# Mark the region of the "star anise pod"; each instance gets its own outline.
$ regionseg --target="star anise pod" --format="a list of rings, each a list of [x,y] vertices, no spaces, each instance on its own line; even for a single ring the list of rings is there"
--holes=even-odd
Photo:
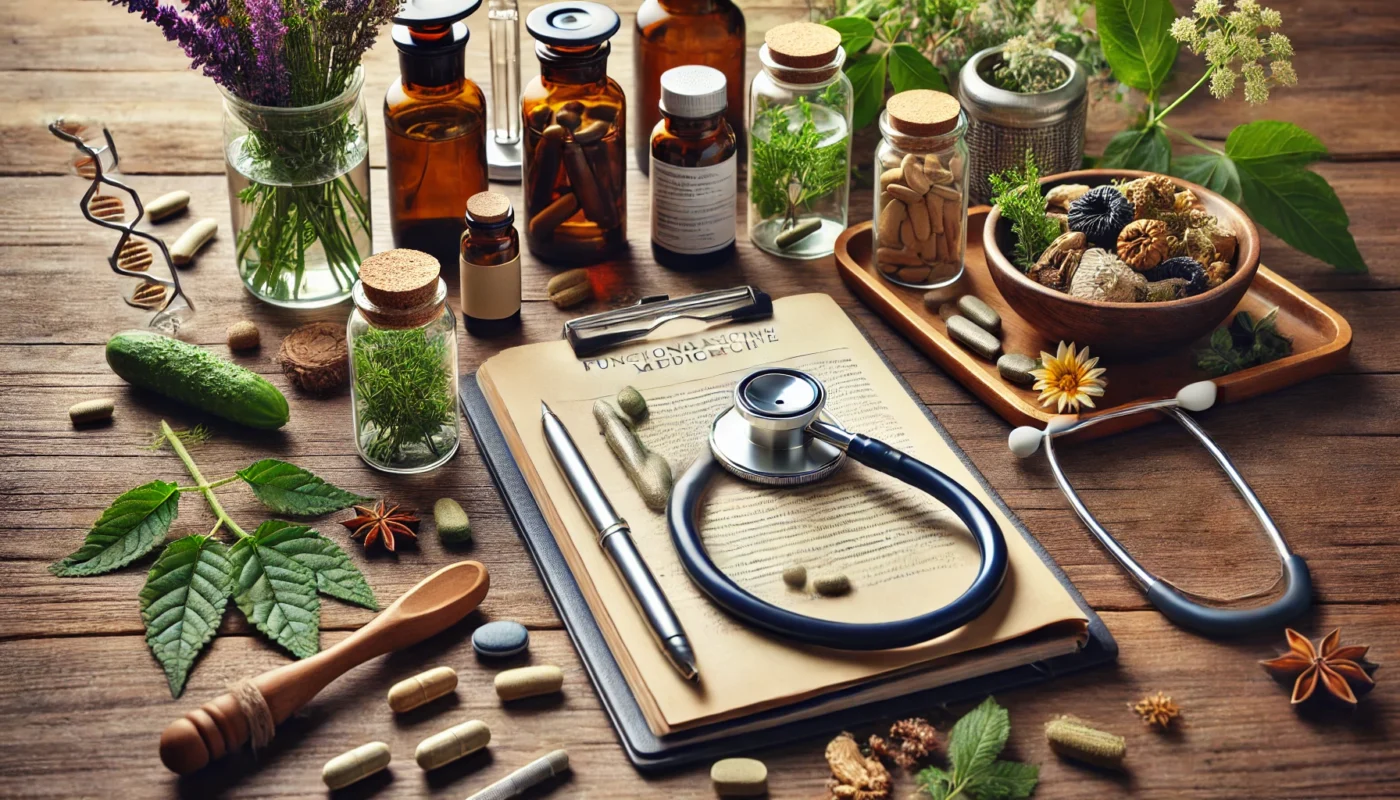
[[[1170,727],[1173,721],[1180,716],[1180,708],[1170,697],[1159,691],[1152,695],[1146,696],[1130,708],[1141,717],[1146,724],[1165,730]]]
[[[1363,661],[1369,647],[1364,645],[1340,646],[1340,629],[1333,630],[1315,647],[1309,639],[1293,629],[1286,629],[1285,633],[1289,644],[1290,651],[1274,659],[1260,662],[1271,673],[1280,678],[1295,678],[1291,702],[1298,705],[1313,696],[1320,683],[1332,697],[1353,705],[1357,703],[1357,691],[1364,693],[1375,685],[1368,668],[1375,669]]]
[[[378,539],[389,552],[394,552],[396,547],[396,535],[416,539],[415,530],[419,522],[411,510],[400,511],[400,505],[386,507],[385,501],[379,501],[375,507],[354,506],[357,516],[340,523],[353,532],[351,537],[358,538],[363,536],[363,544],[366,550]]]

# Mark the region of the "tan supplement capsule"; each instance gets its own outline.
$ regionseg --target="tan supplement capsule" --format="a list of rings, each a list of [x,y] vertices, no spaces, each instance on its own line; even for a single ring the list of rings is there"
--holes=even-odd
[[[814,580],[813,587],[819,595],[827,597],[835,597],[844,595],[850,592],[852,587],[849,578],[842,574],[837,574],[820,577]]]
[[[1126,741],[1124,737],[1096,729],[1084,721],[1070,716],[1062,716],[1049,721],[1045,727],[1046,739],[1052,750],[1060,756],[1111,769],[1120,769],[1126,753]]]
[[[80,402],[70,407],[68,411],[72,425],[78,425],[89,424],[110,419],[114,410],[114,401],[108,397]]]
[[[158,222],[183,210],[187,207],[191,199],[190,192],[180,190],[164,194],[144,206],[147,219],[152,222]]]
[[[328,788],[334,790],[346,787],[386,768],[391,760],[391,752],[389,746],[382,742],[370,742],[340,755],[327,762],[323,768],[322,779]]]
[[[745,758],[728,758],[716,762],[712,767],[710,774],[713,786],[719,797],[744,797],[761,796],[767,792],[767,769],[764,763],[755,759]]]
[[[486,747],[490,741],[491,735],[488,726],[480,720],[471,720],[438,733],[422,741],[415,750],[415,760],[423,770],[432,770],[441,767]]]
[[[563,309],[582,303],[592,297],[592,289],[588,269],[578,268],[555,275],[547,284],[546,290],[550,300],[556,307]]]
[[[192,262],[196,253],[214,236],[217,230],[217,221],[211,218],[206,218],[198,221],[185,230],[169,249],[170,255],[174,264],[178,266],[185,266]]]
[[[562,689],[563,673],[559,667],[552,665],[540,665],[509,670],[498,673],[494,682],[498,697],[504,701],[509,701],[558,692]]]
[[[260,331],[256,324],[247,320],[237,321],[227,329],[227,346],[234,351],[242,351],[255,349],[260,346]]]
[[[807,581],[807,571],[805,566],[798,564],[794,564],[787,567],[782,574],[782,578],[785,584],[794,589],[801,589],[805,588]]]
[[[394,684],[388,692],[388,703],[391,709],[397,713],[402,713],[421,706],[437,698],[452,692],[457,687],[458,677],[451,667],[437,667]]]

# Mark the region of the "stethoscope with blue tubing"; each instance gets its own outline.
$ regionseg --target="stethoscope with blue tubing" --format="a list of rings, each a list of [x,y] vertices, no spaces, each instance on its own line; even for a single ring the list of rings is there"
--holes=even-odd
[[[1008,566],[1007,545],[999,525],[976,496],[939,470],[874,438],[848,431],[824,411],[827,390],[816,377],[796,369],[769,367],[751,373],[736,383],[732,406],[719,414],[710,427],[709,446],[676,483],[667,510],[668,525],[677,554],[690,579],[718,606],[751,625],[794,641],[846,650],[890,649],[929,641],[966,625],[987,610],[1001,589]],[[1311,605],[1311,579],[1303,558],[1293,554],[1259,499],[1224,452],[1184,410],[1203,411],[1215,403],[1215,384],[1206,381],[1189,385],[1173,398],[1135,403],[1094,416],[1057,418],[1043,430],[1023,426],[1012,431],[1009,444],[1016,455],[1027,458],[1043,446],[1058,484],[1091,533],[1138,584],[1156,608],[1176,624],[1214,637],[1272,629],[1304,612]],[[807,616],[777,606],[742,588],[715,565],[704,546],[698,526],[705,495],[714,477],[724,470],[746,481],[769,486],[794,486],[817,482],[835,473],[848,457],[921,490],[945,506],[961,520],[979,547],[981,562],[972,583],[960,596],[941,608],[906,619],[873,623],[847,623]],[[1053,439],[1106,420],[1157,409],[1178,422],[1206,447],[1258,518],[1283,562],[1286,587],[1281,597],[1268,605],[1243,610],[1204,606],[1147,570],[1094,518],[1064,474],[1054,450]]]

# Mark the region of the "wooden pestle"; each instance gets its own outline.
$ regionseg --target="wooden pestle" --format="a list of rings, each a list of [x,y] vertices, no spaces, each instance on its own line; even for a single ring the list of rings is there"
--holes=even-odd
[[[458,622],[479,605],[489,589],[489,573],[482,563],[465,560],[445,567],[421,581],[365,626],[337,644],[313,656],[269,671],[250,680],[266,701],[275,725],[283,722],[340,675],[370,659],[418,643]],[[227,692],[168,725],[160,739],[160,758],[167,768],[179,774],[189,774],[241,747],[250,737],[249,722],[234,696]]]

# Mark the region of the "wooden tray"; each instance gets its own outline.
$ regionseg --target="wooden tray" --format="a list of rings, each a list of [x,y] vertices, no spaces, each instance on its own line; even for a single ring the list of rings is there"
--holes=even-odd
[[[1012,425],[1042,426],[1056,414],[1036,403],[1037,393],[1002,380],[994,363],[987,362],[948,338],[943,321],[924,303],[924,292],[895,285],[878,276],[871,262],[871,222],[847,228],[836,244],[837,267],[844,281],[864,302]],[[1346,320],[1308,293],[1261,265],[1254,281],[1235,311],[1244,310],[1257,317],[1278,306],[1278,330],[1293,339],[1293,355],[1216,379],[1219,403],[1240,401],[1330,372],[1347,360],[1353,334]],[[1008,307],[992,281],[982,249],[981,234],[989,206],[970,207],[964,276],[956,285],[939,291],[940,303],[970,293],[985,301],[1001,315],[1003,350],[1037,357],[1041,351],[1055,352],[1057,343],[1046,338]],[[1205,341],[1143,361],[1101,359],[1108,383],[1104,397],[1097,402],[1101,411],[1139,400],[1173,396],[1183,385],[1209,377],[1195,367],[1193,350]],[[1150,423],[1162,417],[1155,414],[1134,414],[1085,429],[1070,438],[1095,438]]]

